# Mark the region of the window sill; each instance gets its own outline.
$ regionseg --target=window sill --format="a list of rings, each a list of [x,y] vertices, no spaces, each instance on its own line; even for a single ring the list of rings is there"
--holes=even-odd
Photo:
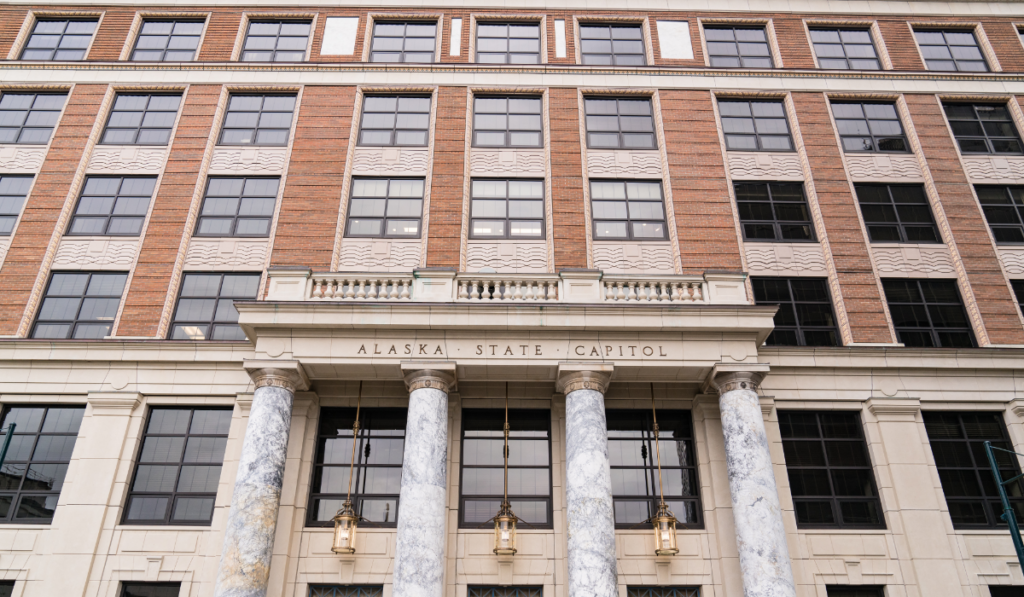
[[[809,529],[801,529],[798,527],[797,532],[802,534],[817,535],[835,534],[846,535],[859,535],[868,534],[879,535],[890,534],[891,530],[884,528],[864,528],[860,529],[852,528],[831,528]]]

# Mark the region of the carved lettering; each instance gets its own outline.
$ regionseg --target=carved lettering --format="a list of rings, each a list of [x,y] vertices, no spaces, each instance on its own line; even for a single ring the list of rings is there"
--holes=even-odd
[[[576,355],[581,356],[585,356],[585,352],[581,352],[581,350],[584,350],[584,347],[581,345],[575,347],[574,351]]]
[[[476,348],[476,355],[481,356],[479,355],[483,355],[483,345],[477,345]]]
[[[535,355],[538,356],[542,356],[542,349],[541,345],[536,345],[535,348]]]
[[[377,344],[374,344],[374,353],[372,354],[382,354],[379,350]]]
[[[596,346],[593,346],[591,352],[589,356],[596,356],[600,357],[601,356]]]
[[[491,348],[491,352],[492,356],[495,355],[495,350],[497,346],[498,345],[487,345]]]
[[[613,346],[607,345],[605,347],[605,356],[609,356],[611,353],[613,349]]]
[[[522,355],[525,356],[526,356],[526,349],[527,349],[529,345],[520,345],[520,346],[522,349]]]
[[[513,353],[510,346],[506,346],[505,353],[504,351],[503,356],[511,356],[514,354]]]
[[[418,354],[427,354],[426,351],[427,344],[419,344],[419,350]]]
[[[661,357],[665,357],[669,356],[664,352],[664,350],[663,346],[659,345],[659,356]]]
[[[361,345],[358,351],[357,350],[357,354],[366,354],[366,352],[365,345]]]
[[[395,345],[391,345],[390,350],[389,348],[388,354],[397,354],[397,353]]]
[[[437,354],[443,354],[443,352],[440,346],[441,345],[438,345],[435,350],[434,352],[435,356]]]
[[[407,344],[404,346],[405,354],[407,355],[411,354],[411,344]]]
[[[644,356],[653,356],[654,352],[653,348],[649,346],[645,346],[642,350]]]

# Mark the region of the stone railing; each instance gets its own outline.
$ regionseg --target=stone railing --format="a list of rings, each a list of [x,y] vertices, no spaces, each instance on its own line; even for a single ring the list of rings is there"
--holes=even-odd
[[[274,268],[269,271],[268,301],[352,302],[526,303],[615,304],[748,304],[744,273],[724,273],[697,275],[640,275],[604,274],[597,270],[567,270],[554,274],[505,274],[459,273],[445,269],[418,269],[408,274],[331,272],[314,273],[307,269],[289,268]]]

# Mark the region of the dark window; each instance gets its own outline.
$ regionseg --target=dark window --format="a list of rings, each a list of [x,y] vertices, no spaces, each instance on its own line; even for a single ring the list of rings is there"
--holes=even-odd
[[[976,186],[975,189],[990,228],[995,239],[998,244],[1024,244],[1024,187],[1010,186]]]
[[[245,300],[256,299],[261,276],[257,274],[185,273],[171,327],[170,340],[221,340],[242,341],[247,338],[237,323],[238,313],[233,305],[234,299]]]
[[[588,147],[599,149],[656,149],[656,144],[651,99],[585,98],[587,141]]]
[[[203,21],[148,20],[143,22],[131,59],[133,61],[152,61],[185,62],[194,60],[204,25]]]
[[[773,62],[764,27],[738,27],[714,25],[706,25],[704,31],[711,67],[773,68]]]
[[[789,481],[799,528],[885,528],[879,497],[859,415],[854,412],[830,412],[778,411],[779,422]]]
[[[1017,279],[1013,280],[1010,280],[1012,288],[1019,306],[1024,310],[1024,280]]]
[[[5,406],[0,441],[4,441],[9,424],[16,423],[15,431],[0,473],[0,521],[19,523],[48,523],[52,521],[84,413],[84,407],[52,407],[21,405]]]
[[[136,582],[124,582],[122,585],[122,591],[120,597],[178,597],[180,593],[180,583]]]
[[[67,96],[63,94],[25,93],[4,93],[0,98],[0,143],[45,144],[49,142],[53,129],[56,125]]]
[[[42,302],[31,337],[54,339],[101,339],[110,334],[113,321],[117,312],[128,274],[113,272],[53,272]]]
[[[471,184],[471,219],[470,238],[544,239],[544,182],[539,180],[512,180],[473,180]]]
[[[434,62],[436,30],[436,23],[430,22],[414,22],[404,23],[387,22],[381,23],[374,23],[374,28],[370,60],[372,62],[415,63],[430,63]]]
[[[21,60],[82,61],[90,44],[98,20],[66,20],[41,20],[36,23],[21,55]]]
[[[914,34],[928,70],[937,71],[952,71],[985,72],[989,70],[973,32],[968,30],[926,31],[915,30]]]
[[[834,585],[830,586],[826,586],[826,593],[827,597],[884,597],[883,587],[879,586],[843,586]]]
[[[12,232],[32,184],[33,176],[18,176],[0,175],[0,236],[9,236]]]
[[[431,98],[427,96],[367,96],[364,100],[363,113],[360,124],[359,146],[427,146],[429,134]]]
[[[594,238],[600,240],[666,240],[667,236],[662,190],[660,181],[654,182],[630,181],[597,181],[591,180],[590,187],[592,204]]]
[[[941,347],[966,348],[975,346],[972,331],[955,280],[916,280],[883,278],[883,286],[898,341],[909,347]]]
[[[1006,527],[1006,523],[1000,519],[1003,508],[983,445],[985,441],[990,441],[994,447],[1013,451],[1001,412],[982,412],[924,411],[923,418],[953,526],[958,529]],[[1008,480],[1021,473],[1016,455],[993,451],[1003,480]],[[1024,488],[1019,480],[1006,486],[1007,496],[1018,520],[1024,517]]]
[[[299,62],[304,61],[310,29],[310,22],[268,21],[250,22],[241,57],[241,61],[248,62]]]
[[[218,145],[238,145],[287,146],[296,99],[295,95],[232,95],[229,101]]]
[[[355,586],[333,585],[310,585],[310,590],[309,597],[383,597],[383,586]]]
[[[962,153],[998,153],[1017,154],[1022,153],[1022,147],[1016,127],[1006,105],[970,104],[962,104],[944,103],[943,107],[953,133]]]
[[[838,131],[840,135],[844,151],[849,152],[909,152],[909,147],[894,103],[832,102],[832,109]]]
[[[753,241],[814,241],[815,237],[806,199],[804,195],[802,183],[769,183],[737,182],[734,186],[744,238]]]
[[[737,151],[793,151],[794,147],[782,101],[724,100],[718,102],[727,149]]]
[[[541,98],[521,97],[475,97],[474,102],[474,145],[480,147],[542,147]]]
[[[1020,586],[989,586],[990,597],[1024,597],[1024,587]]]
[[[396,525],[401,481],[407,411],[403,408],[363,408],[360,412],[360,427],[356,452],[355,477],[352,486],[352,502],[357,513],[372,522],[375,527]],[[356,408],[321,408],[311,491],[306,526],[333,526],[332,519],[341,507],[346,498],[352,450],[352,431]]]
[[[778,304],[780,306],[774,317],[775,328],[764,343],[769,346],[839,346],[839,337],[831,299],[828,289],[827,280],[815,278],[779,278],[757,277],[751,279],[756,303],[768,305]]]
[[[863,218],[872,242],[914,243],[939,243],[940,238],[924,188],[920,185],[875,185],[859,184],[855,187]]]
[[[275,207],[280,178],[221,178],[209,178],[207,189],[196,230],[196,236],[223,237],[267,237]]]
[[[143,437],[125,510],[124,524],[136,524],[210,525],[232,416],[232,409],[204,409],[157,407],[151,409]]]
[[[168,145],[181,98],[180,95],[128,94],[119,94],[116,99],[101,140],[101,144],[132,145]]]
[[[543,587],[539,586],[531,587],[509,586],[499,586],[495,587],[487,586],[468,586],[468,597],[543,597]]]
[[[616,528],[632,528],[656,513],[660,502],[659,479],[651,413],[646,410],[607,410],[608,444]],[[691,413],[683,410],[658,410],[660,454],[665,501],[677,519],[681,528],[703,528],[703,523]]]
[[[69,235],[116,236],[138,236],[141,232],[155,186],[156,177],[87,177],[67,233]]]
[[[540,26],[536,23],[479,23],[477,31],[476,52],[476,62],[481,63],[516,64],[540,64]]]
[[[550,431],[550,410],[510,409],[507,414],[510,429],[508,459],[508,493],[511,506],[516,515],[531,527],[552,528],[551,499],[552,491]],[[463,426],[460,495],[460,526],[464,528],[482,528],[499,510],[503,495],[503,460],[505,411],[500,409],[462,409]]]
[[[638,25],[623,25],[579,24],[582,65],[646,65],[642,27]]]
[[[700,597],[699,587],[678,587],[632,586],[627,588],[627,597]]]
[[[15,584],[15,581],[0,581],[0,597],[12,597]]]
[[[424,179],[360,179],[352,180],[352,190],[348,213],[347,237],[397,238],[419,238],[424,188]]]
[[[820,68],[827,69],[880,70],[880,65],[871,36],[870,31],[865,29],[833,29],[810,29],[810,35]]]

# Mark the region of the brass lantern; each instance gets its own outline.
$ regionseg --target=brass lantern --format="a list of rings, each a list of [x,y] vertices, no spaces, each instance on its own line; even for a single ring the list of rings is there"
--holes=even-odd
[[[661,556],[675,556],[678,552],[676,530],[677,520],[672,513],[664,499],[664,495],[660,456],[659,428],[656,418],[656,411],[654,403],[653,383],[651,388],[652,406],[653,431],[658,470],[658,482],[660,494],[660,501],[657,514],[649,519],[655,529],[655,554]]]
[[[508,478],[509,434],[510,430],[508,422],[508,387],[506,381],[505,402],[504,445],[503,453],[504,459],[504,495],[498,514],[493,518],[495,525],[495,544],[494,553],[498,555],[514,555],[516,551],[516,527],[518,519],[512,510],[508,498]]]
[[[351,554],[355,553],[355,543],[357,527],[359,518],[356,514],[350,501],[346,500],[341,508],[333,519],[334,523],[334,538],[332,549],[333,553],[346,554]]]

